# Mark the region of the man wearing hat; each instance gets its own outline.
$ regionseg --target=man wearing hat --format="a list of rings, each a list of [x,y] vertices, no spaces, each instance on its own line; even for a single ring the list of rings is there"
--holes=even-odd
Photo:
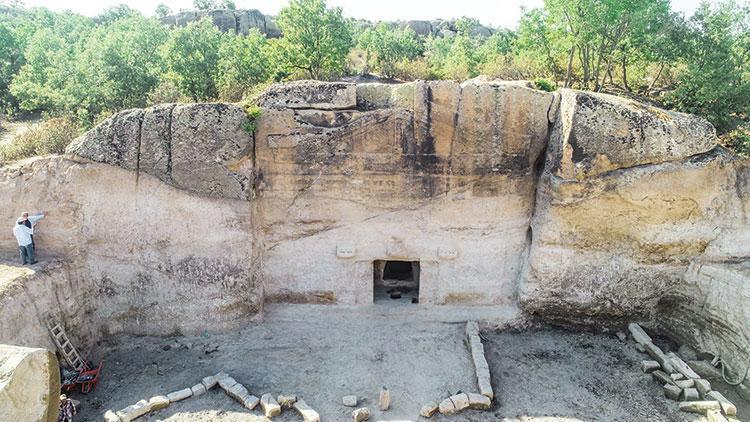
[[[60,404],[59,413],[58,417],[57,422],[73,422],[73,417],[77,412],[76,408],[71,399],[67,398],[65,394],[60,395]]]

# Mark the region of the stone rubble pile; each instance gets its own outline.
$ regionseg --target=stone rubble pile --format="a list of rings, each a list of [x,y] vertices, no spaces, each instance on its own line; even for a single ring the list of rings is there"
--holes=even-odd
[[[671,352],[665,353],[657,346],[653,342],[650,336],[636,323],[629,323],[628,328],[632,338],[643,352],[647,353],[654,360],[644,360],[641,364],[641,369],[644,373],[651,374],[653,379],[663,385],[664,395],[671,400],[680,401],[679,405],[680,411],[702,414],[710,421],[729,421],[737,415],[737,407],[719,392],[712,390],[710,382],[702,378],[679,356]]]
[[[171,404],[192,397],[198,397],[218,385],[225,393],[248,409],[253,411],[259,403],[266,417],[278,416],[283,409],[293,408],[298,412],[305,422],[320,422],[320,415],[303,401],[292,395],[279,395],[278,400],[269,394],[263,394],[260,399],[250,393],[246,387],[224,372],[203,378],[201,382],[189,388],[175,391],[164,396],[156,396],[148,400],[141,400],[135,404],[118,411],[107,410],[104,416],[104,422],[129,422],[147,414],[167,407]]]

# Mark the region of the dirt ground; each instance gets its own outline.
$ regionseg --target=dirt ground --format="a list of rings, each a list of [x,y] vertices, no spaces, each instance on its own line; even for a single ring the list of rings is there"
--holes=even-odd
[[[518,314],[513,308],[440,308],[402,304],[359,307],[301,305],[279,305],[269,308],[264,322],[230,334],[161,338],[124,338],[106,354],[103,381],[93,394],[73,397],[82,401],[78,421],[100,421],[106,409],[120,409],[141,399],[195,385],[204,376],[225,370],[257,396],[265,393],[298,395],[321,414],[322,421],[350,421],[352,408],[342,406],[340,397],[355,393],[373,413],[373,420],[424,420],[417,415],[422,404],[439,400],[459,391],[476,391],[472,365],[464,343],[464,320],[488,318],[510,321]],[[551,329],[517,332],[484,329],[485,346],[496,395],[496,403],[491,411],[467,411],[451,417],[435,416],[432,421],[697,421],[705,419],[678,411],[676,403],[664,399],[660,386],[638,368],[643,358],[632,342],[622,343],[613,335],[577,333]],[[250,413],[216,388],[201,397],[190,398],[141,419],[147,421],[263,421],[259,407]],[[377,395],[384,384],[391,391],[391,409],[383,413],[377,410]],[[298,421],[302,419],[293,411],[284,411],[275,421]],[[736,395],[724,394],[738,404],[741,417],[747,408]]]

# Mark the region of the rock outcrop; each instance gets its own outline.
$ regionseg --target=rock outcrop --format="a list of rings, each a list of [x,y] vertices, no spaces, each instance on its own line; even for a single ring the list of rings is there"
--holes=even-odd
[[[237,10],[184,11],[159,19],[163,24],[182,27],[208,17],[221,32],[234,32],[238,34],[246,35],[254,29],[270,38],[277,38],[282,35],[274,16],[264,15],[261,11],[254,9],[241,9]],[[456,19],[446,20],[439,19],[437,20],[415,20],[392,22],[385,23],[395,28],[410,29],[417,35],[422,37],[435,36],[440,37],[457,35]],[[469,29],[469,36],[489,38],[495,31],[493,28],[478,24]],[[374,27],[377,23],[359,20],[354,23],[361,29]]]
[[[7,421],[41,421],[56,422],[58,416],[60,384],[60,373],[57,359],[53,353],[43,349],[34,349],[0,344],[0,420]]]
[[[281,32],[276,24],[274,16],[265,15],[257,9],[248,9],[246,10],[222,10],[200,11],[182,11],[176,14],[167,16],[160,19],[163,24],[174,26],[185,26],[190,23],[198,21],[206,17],[210,18],[215,26],[223,32],[228,32],[232,31],[246,36],[250,31],[254,29],[270,38],[277,38],[281,36]]]
[[[362,304],[372,303],[374,265],[387,259],[419,263],[419,302],[431,304],[518,304],[529,316],[564,325],[618,325],[635,318],[657,326],[699,349],[719,354],[734,368],[742,366],[750,335],[750,306],[746,304],[748,213],[748,165],[718,145],[712,126],[698,117],[661,110],[618,97],[568,90],[551,93],[534,90],[525,84],[474,80],[461,83],[438,81],[395,85],[306,82],[273,86],[259,100],[263,114],[250,125],[243,110],[235,105],[211,104],[167,105],[121,112],[73,143],[65,157],[45,158],[2,171],[0,191],[13,202],[2,210],[8,222],[30,202],[59,213],[39,235],[44,248],[80,265],[82,279],[107,295],[95,312],[113,332],[158,332],[197,329],[208,320],[226,329],[257,315],[265,301]],[[9,234],[0,233],[1,244],[13,247]]]

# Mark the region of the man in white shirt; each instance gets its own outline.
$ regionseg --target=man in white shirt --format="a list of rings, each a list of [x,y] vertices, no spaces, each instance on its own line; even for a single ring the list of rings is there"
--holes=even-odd
[[[28,212],[22,212],[22,219],[24,219],[24,225],[30,229],[34,229],[34,227],[38,221],[46,217],[47,212],[40,213],[30,216]],[[32,234],[32,247],[35,248],[35,244],[34,239]]]
[[[33,229],[26,226],[24,218],[19,218],[13,229],[13,233],[16,238],[19,245],[20,257],[23,265],[36,263],[34,255],[34,250],[32,242]]]

